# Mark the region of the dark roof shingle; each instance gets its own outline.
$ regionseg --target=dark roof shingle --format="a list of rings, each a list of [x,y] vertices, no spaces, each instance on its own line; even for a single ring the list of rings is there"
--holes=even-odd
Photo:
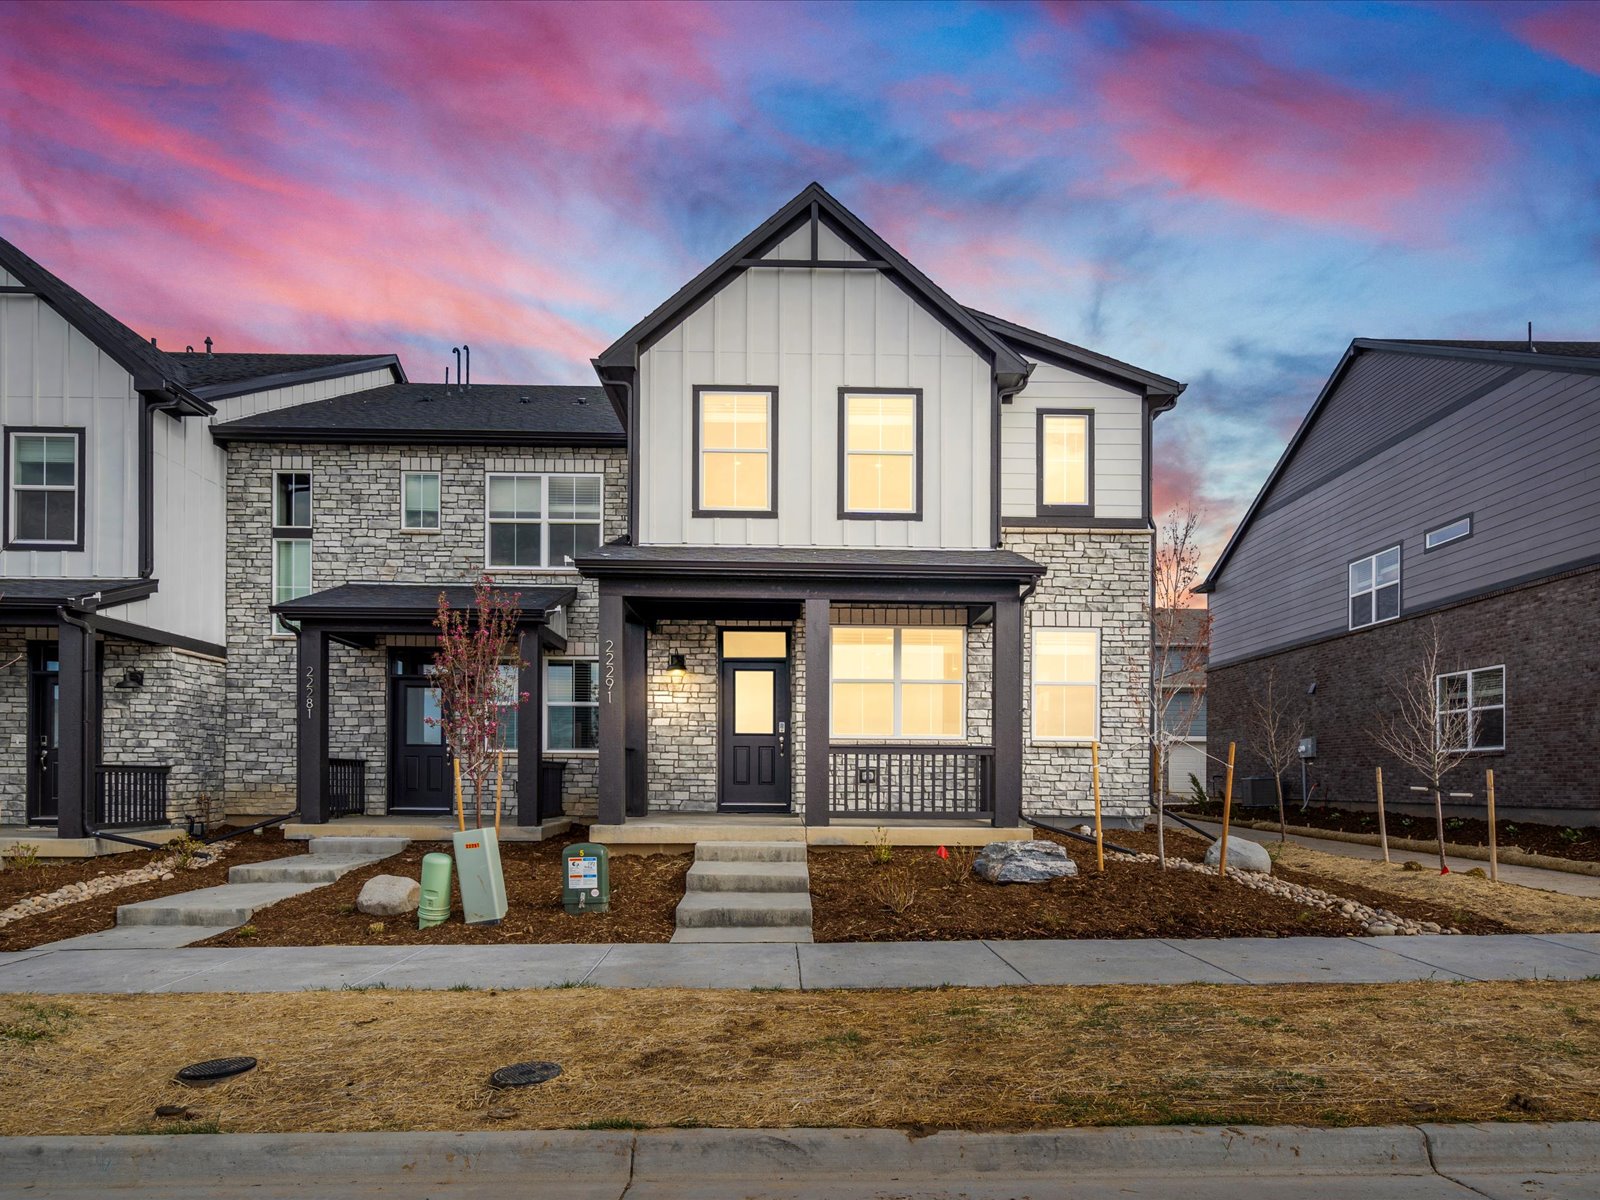
[[[1402,345],[1431,346],[1461,349],[1484,350],[1517,353],[1530,353],[1530,345],[1527,340],[1456,340],[1434,339],[1383,339]],[[1535,340],[1531,347],[1531,352],[1563,357],[1600,358],[1600,342],[1556,341],[1545,341]]]
[[[185,353],[168,356],[178,362],[190,387],[203,388],[386,357],[378,354],[217,353],[209,354]]]

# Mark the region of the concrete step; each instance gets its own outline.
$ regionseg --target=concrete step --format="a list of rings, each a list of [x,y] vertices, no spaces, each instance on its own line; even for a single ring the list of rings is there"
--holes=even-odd
[[[806,863],[807,848],[805,842],[777,842],[718,841],[714,842],[701,842],[696,845],[695,856],[697,862],[786,863]]]
[[[231,927],[246,923],[256,910],[324,885],[319,883],[271,882],[267,883],[231,883],[120,906],[117,910],[117,926],[168,925]]]
[[[363,857],[371,859],[387,857],[403,852],[409,843],[409,839],[402,837],[371,837],[315,836],[310,839],[309,852],[315,855],[327,855],[337,857]]]
[[[781,862],[706,861],[695,863],[687,873],[686,887],[689,892],[730,892],[809,893],[809,877],[805,862]]]
[[[230,868],[227,879],[230,884],[285,882],[328,884],[357,868],[380,860],[374,856],[339,856],[311,853],[255,863],[237,865]]]
[[[812,930],[805,926],[771,926],[767,927],[694,927],[677,929],[671,939],[672,943],[728,944],[733,943],[767,943],[810,944],[814,941]]]
[[[777,926],[811,928],[812,910],[809,895],[762,892],[688,892],[676,909],[676,922],[679,929],[717,927],[765,928]]]

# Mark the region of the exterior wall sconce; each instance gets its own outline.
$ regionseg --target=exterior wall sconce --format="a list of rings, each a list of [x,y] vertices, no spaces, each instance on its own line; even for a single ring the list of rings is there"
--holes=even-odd
[[[668,674],[675,681],[680,681],[687,675],[687,665],[684,653],[670,653],[668,661]]]
[[[124,671],[122,679],[114,686],[119,689],[130,689],[141,688],[144,683],[144,673],[142,669],[134,668],[129,668]]]

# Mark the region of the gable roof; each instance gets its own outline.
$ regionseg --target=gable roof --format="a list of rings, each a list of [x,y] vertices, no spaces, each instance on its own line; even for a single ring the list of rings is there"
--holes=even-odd
[[[216,443],[267,442],[430,444],[476,444],[487,440],[510,445],[624,445],[623,428],[598,386],[477,384],[462,388],[436,383],[402,383],[267,411],[211,426]]]
[[[172,355],[184,372],[188,384],[201,396],[213,398],[327,377],[389,367],[399,370],[398,357],[392,354],[318,354],[231,352],[227,353],[185,353]]]
[[[1375,352],[1504,363],[1510,366],[1531,366],[1549,370],[1600,373],[1600,342],[1534,342],[1532,351],[1526,341],[1515,342],[1355,338],[1351,342],[1246,511],[1205,579],[1193,590],[1204,595],[1213,592],[1220,576],[1268,497],[1305,440],[1306,436],[1356,359],[1363,354]]]
[[[1147,395],[1167,396],[1173,401],[1187,388],[1185,384],[1062,340],[997,316],[970,307],[966,310],[996,333],[1028,350],[1061,360],[1066,366],[1128,386]],[[1161,409],[1171,408],[1170,402]]]

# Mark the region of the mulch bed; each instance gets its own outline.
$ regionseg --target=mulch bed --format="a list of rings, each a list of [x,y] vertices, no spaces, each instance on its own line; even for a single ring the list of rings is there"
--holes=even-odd
[[[230,866],[279,858],[306,852],[307,842],[286,841],[276,828],[231,839],[221,860],[201,869],[177,871],[175,879],[138,884],[0,927],[0,951],[15,951],[111,928],[115,925],[118,906],[226,883]],[[147,866],[168,854],[141,850],[96,859],[42,860],[34,867],[19,869],[9,866],[0,876],[6,890],[0,897],[0,909],[24,898],[53,891],[67,884]]]
[[[349,873],[334,884],[296,896],[255,912],[250,924],[197,944],[207,946],[389,945],[667,942],[675,929],[675,908],[684,895],[690,855],[614,856],[610,859],[611,909],[607,914],[569,915],[562,906],[562,851],[582,837],[572,834],[540,843],[504,842],[500,847],[509,907],[501,924],[468,926],[461,921],[458,891],[451,920],[421,931],[414,916],[379,918],[354,910],[362,885],[375,875],[390,874],[419,879],[424,854],[448,849],[447,844],[413,843],[404,852]]]
[[[1497,843],[1500,849],[1515,847],[1526,852],[1586,862],[1600,862],[1600,827],[1571,827],[1500,818],[1497,822]],[[1303,811],[1292,801],[1285,807],[1288,824],[1377,836],[1378,823],[1375,811],[1352,810],[1313,805]],[[1390,837],[1436,842],[1436,823],[1434,816],[1388,811],[1385,824]],[[1479,818],[1445,817],[1445,835],[1447,843],[1488,848],[1488,822]],[[1235,803],[1233,816],[1276,822],[1276,809],[1255,808],[1243,809]],[[1214,801],[1203,806],[1191,804],[1185,810],[1220,818],[1222,805]]]
[[[1360,936],[1364,931],[1356,922],[1210,876],[1184,871],[1161,872],[1154,864],[1132,863],[1108,854],[1104,875],[1096,871],[1094,847],[1038,830],[1035,837],[1060,842],[1079,866],[1078,877],[1026,885],[994,885],[977,878],[956,851],[947,862],[926,848],[897,848],[888,866],[873,865],[865,849],[814,850],[809,856],[816,941],[910,941],[1049,938],[1188,938],[1211,937]],[[1432,920],[1473,933],[1507,931],[1500,923],[1292,871],[1281,877],[1423,920]],[[1206,844],[1200,838],[1168,831],[1168,856],[1202,859]],[[915,893],[909,908],[897,915],[879,896],[891,882],[908,881]],[[1136,851],[1155,852],[1155,834],[1118,831],[1112,839]]]

